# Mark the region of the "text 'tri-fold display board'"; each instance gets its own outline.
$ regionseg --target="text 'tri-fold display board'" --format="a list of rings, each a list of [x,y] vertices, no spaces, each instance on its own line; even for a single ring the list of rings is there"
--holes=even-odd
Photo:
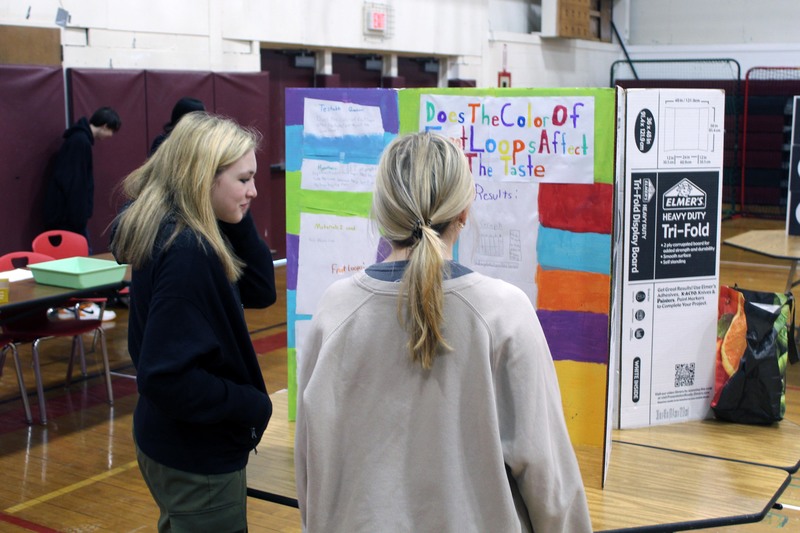
[[[329,284],[381,260],[383,248],[368,216],[376,166],[384,147],[397,135],[429,129],[456,140],[468,157],[477,187],[468,224],[457,245],[456,259],[471,269],[507,281],[521,288],[534,304],[555,361],[568,427],[587,486],[601,486],[607,441],[609,345],[614,170],[615,98],[614,89],[288,89],[286,94],[287,290],[290,419],[294,417],[296,391],[295,360],[302,357],[303,341],[319,297]]]
[[[703,419],[711,415],[710,405],[714,393],[719,282],[720,231],[725,97],[720,90],[672,89],[631,89],[621,94],[624,130],[619,150],[624,150],[624,230],[624,252],[620,323],[620,372],[619,425],[622,429]]]

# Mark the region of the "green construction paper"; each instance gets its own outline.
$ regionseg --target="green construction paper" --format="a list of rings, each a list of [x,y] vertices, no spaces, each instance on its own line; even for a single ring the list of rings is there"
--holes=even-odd
[[[298,194],[300,190],[301,176],[301,171],[287,171],[285,175],[286,221],[286,234],[299,235],[300,221],[300,212],[298,198]]]
[[[300,171],[286,172],[286,234],[299,235],[300,227],[300,212],[346,216],[369,217],[371,209],[372,193],[354,192],[337,192],[300,189],[301,175]]]
[[[333,214],[341,216],[354,216],[367,218],[371,212],[372,193],[336,192],[301,189],[298,194],[299,208],[301,212],[324,214]]]

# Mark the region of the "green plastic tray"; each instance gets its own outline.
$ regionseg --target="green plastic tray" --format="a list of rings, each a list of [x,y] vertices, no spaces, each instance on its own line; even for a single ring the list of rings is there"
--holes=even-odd
[[[73,257],[28,265],[28,268],[32,271],[34,279],[37,283],[62,287],[80,289],[116,283],[122,281],[126,271],[127,265],[121,265],[113,261],[88,257]]]

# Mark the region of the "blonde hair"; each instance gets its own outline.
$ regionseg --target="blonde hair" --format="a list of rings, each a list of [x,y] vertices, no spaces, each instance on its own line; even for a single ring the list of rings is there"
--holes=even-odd
[[[471,203],[474,197],[474,183],[466,158],[460,148],[447,138],[432,133],[418,133],[397,138],[387,146],[380,160],[371,212],[384,236],[397,248],[409,248],[409,262],[401,282],[401,290],[398,302],[398,317],[409,333],[409,348],[412,359],[426,369],[431,368],[438,351],[450,349],[443,337],[442,330],[444,296],[443,285],[446,246],[441,237]]]
[[[228,167],[259,145],[260,136],[257,132],[241,127],[232,120],[202,112],[194,112],[186,115],[180,120],[168,138],[144,164],[126,177],[122,184],[124,194],[131,203],[118,217],[111,247],[117,259],[140,269],[152,256],[159,230],[166,219],[175,217],[175,228],[164,244],[165,250],[184,228],[189,228],[197,237],[200,243],[207,243],[220,260],[229,280],[234,281],[241,275],[243,264],[234,254],[221,233],[211,203],[211,192],[217,176]]]

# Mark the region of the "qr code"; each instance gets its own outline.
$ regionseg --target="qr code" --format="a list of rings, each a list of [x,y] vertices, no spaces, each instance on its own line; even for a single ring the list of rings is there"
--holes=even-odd
[[[690,363],[686,364],[675,364],[675,387],[680,387],[691,386],[694,384],[695,376],[695,363]]]

